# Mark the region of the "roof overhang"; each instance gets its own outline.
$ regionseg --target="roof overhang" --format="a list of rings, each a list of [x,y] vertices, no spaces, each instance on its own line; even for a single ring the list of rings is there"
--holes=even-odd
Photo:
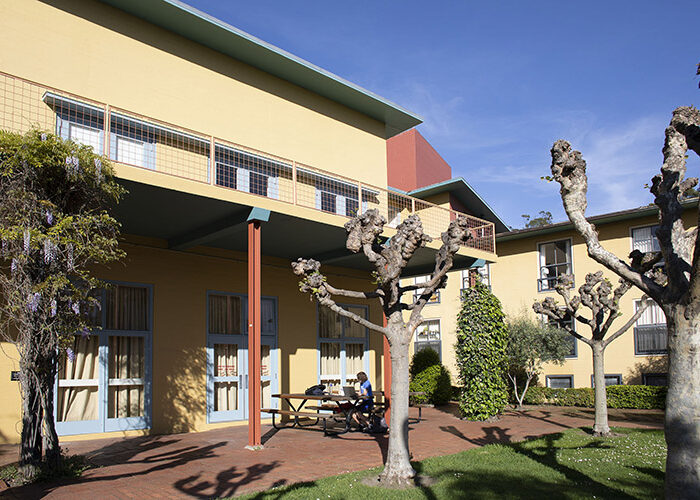
[[[479,194],[468,184],[464,178],[459,177],[410,191],[406,194],[423,199],[447,192],[454,196],[467,208],[471,211],[474,216],[493,222],[497,233],[501,232],[508,231],[508,227],[505,223]]]
[[[385,124],[386,139],[422,123],[422,119],[417,115],[381,97],[311,63],[177,0],[99,0],[114,7],[217,51],[362,113]]]
[[[591,216],[586,218],[590,222],[597,225],[607,224],[627,220],[658,215],[659,211],[657,206],[652,204],[647,206],[626,210]],[[536,228],[524,229],[501,233],[496,235],[496,243],[531,237],[572,230],[574,229],[573,224],[569,221],[566,221]],[[691,198],[680,202],[683,208],[687,210],[698,206],[698,198]]]

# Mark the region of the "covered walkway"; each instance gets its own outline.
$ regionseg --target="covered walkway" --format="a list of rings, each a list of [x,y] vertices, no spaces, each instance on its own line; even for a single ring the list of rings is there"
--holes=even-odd
[[[264,450],[250,452],[244,448],[248,441],[248,426],[231,427],[206,432],[120,439],[108,439],[68,443],[63,446],[69,454],[83,454],[97,467],[86,472],[80,480],[63,484],[45,484],[0,490],[1,498],[39,498],[62,499],[88,498],[113,499],[213,498],[266,489],[381,465],[386,452],[388,436],[375,436],[358,433],[351,433],[336,437],[324,437],[322,432],[293,429],[274,431],[268,424],[262,427]],[[496,422],[484,423],[462,421],[456,417],[456,404],[438,409],[429,408],[423,410],[423,421],[411,425],[410,442],[414,460],[421,460],[431,456],[451,454],[493,442],[509,442],[561,431],[568,428],[592,425],[593,409],[545,407],[531,407],[525,412],[509,412]],[[662,429],[664,416],[661,411],[625,410],[610,410],[610,425]],[[0,450],[0,463],[9,463],[17,460],[17,446],[2,446]]]

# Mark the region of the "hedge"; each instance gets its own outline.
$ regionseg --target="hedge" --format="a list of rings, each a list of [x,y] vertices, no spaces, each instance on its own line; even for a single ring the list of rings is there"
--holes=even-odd
[[[666,397],[667,388],[659,386],[631,385],[615,385],[606,387],[608,407],[624,409],[664,409]],[[594,408],[594,393],[592,388],[559,389],[543,387],[531,387],[528,391],[524,400],[525,404],[548,404],[558,406],[573,406]]]

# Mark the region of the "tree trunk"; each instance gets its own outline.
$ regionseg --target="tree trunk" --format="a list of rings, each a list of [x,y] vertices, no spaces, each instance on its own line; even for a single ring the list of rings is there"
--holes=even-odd
[[[695,314],[686,314],[686,307],[677,304],[671,311],[667,311],[668,355],[669,360],[668,379],[668,388],[665,418],[665,435],[667,446],[667,455],[665,485],[665,497],[673,500],[697,499],[700,491],[700,318]]]
[[[604,347],[601,341],[594,340],[592,345],[593,357],[594,398],[595,403],[595,415],[593,431],[594,436],[602,437],[606,437],[610,435],[610,429],[608,423],[608,419],[607,398],[605,380],[604,357]]]
[[[32,479],[36,474],[42,459],[42,423],[43,415],[40,395],[34,374],[29,368],[25,362],[20,362],[20,382],[22,397],[22,425],[20,459],[19,464],[23,476],[28,479]]]
[[[402,340],[393,342],[388,336],[390,345],[392,374],[391,395],[391,413],[387,459],[384,470],[380,476],[380,484],[385,487],[396,488],[412,486],[415,472],[411,465],[408,445],[409,387],[409,342]]]
[[[45,457],[47,465],[50,470],[57,470],[60,466],[61,457],[59,441],[55,427],[54,408],[54,382],[56,378],[58,358],[56,353],[45,360],[45,366],[42,372],[40,392],[44,421],[43,425],[45,441]]]

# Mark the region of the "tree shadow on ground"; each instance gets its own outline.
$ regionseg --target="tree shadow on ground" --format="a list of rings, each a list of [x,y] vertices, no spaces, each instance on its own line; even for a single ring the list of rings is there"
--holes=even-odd
[[[125,478],[142,477],[142,481],[147,483],[150,477],[157,479],[159,471],[181,468],[184,474],[191,473],[192,466],[202,467],[203,463],[213,464],[218,457],[217,450],[232,443],[223,440],[203,446],[189,445],[177,446],[181,439],[170,436],[146,436],[116,441],[85,455],[88,461],[100,468],[89,471],[79,478],[31,484],[12,488],[4,492],[6,496],[20,498],[40,498],[60,487],[75,484],[92,484],[95,490],[106,491],[110,482]],[[213,482],[202,480],[200,475],[190,475],[176,481],[172,485],[187,495],[204,498],[223,495],[231,495],[242,486],[259,479],[281,464],[276,461],[265,464],[256,464],[248,467],[243,471],[238,471],[233,467],[220,471]]]
[[[483,437],[473,438],[467,436],[454,426],[439,426],[440,430],[451,434],[461,439],[478,446],[481,446],[494,443],[511,443],[511,437],[508,433],[507,430],[496,426],[488,427],[484,427],[483,430],[485,434]]]

